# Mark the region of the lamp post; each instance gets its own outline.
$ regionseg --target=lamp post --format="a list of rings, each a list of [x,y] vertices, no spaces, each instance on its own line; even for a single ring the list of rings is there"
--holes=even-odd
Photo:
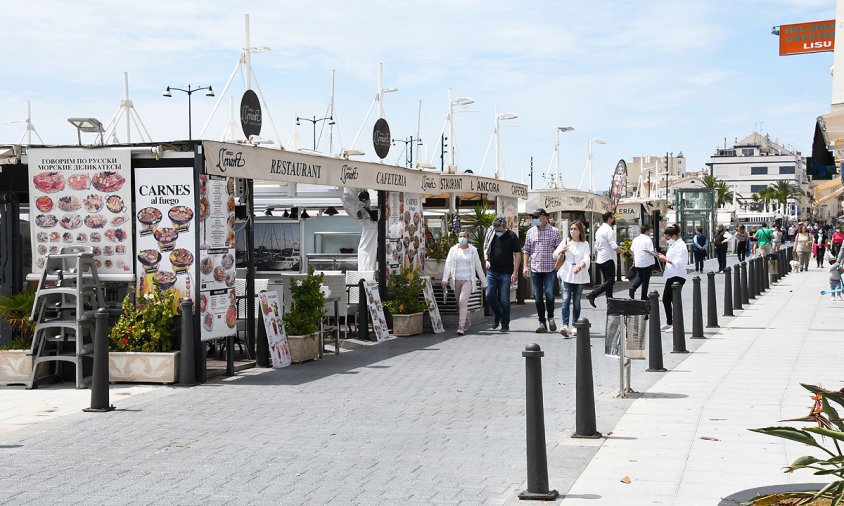
[[[496,151],[496,169],[494,177],[497,179],[501,177],[501,172],[500,163],[501,159],[500,138],[500,121],[512,120],[518,117],[516,113],[498,113],[498,108],[496,105],[495,112],[495,129]]]
[[[334,125],[335,123],[332,116],[317,119],[314,115],[313,119],[304,117],[296,117],[296,126],[300,125],[301,120],[307,121],[312,123],[313,127],[313,150],[316,151],[316,124],[320,122],[328,120],[330,125]]]
[[[566,126],[567,127],[556,127],[555,132],[556,141],[555,144],[556,174],[556,178],[555,187],[558,183],[561,188],[562,186],[562,181],[560,163],[560,139],[559,134],[562,133],[569,132],[574,130],[574,128]]]
[[[422,145],[421,139],[411,136],[407,139],[391,139],[392,145],[396,145],[397,141],[405,144],[405,159],[407,167],[413,167],[413,150],[416,145]]]
[[[593,192],[593,155],[592,148],[593,144],[605,145],[606,141],[602,139],[598,138],[592,138],[589,142],[589,152],[588,156],[589,164],[589,192]]]
[[[456,148],[454,122],[454,106],[464,106],[473,104],[475,100],[470,97],[461,97],[453,98],[451,88],[449,88],[449,110],[448,114],[449,132],[449,137],[450,141],[449,148],[449,154],[451,173],[456,165],[455,158],[455,150]],[[443,144],[445,139],[443,137]]]
[[[191,95],[198,91],[207,90],[205,95],[209,97],[215,97],[212,87],[213,86],[192,88],[189,83],[187,89],[183,89],[174,87],[167,86],[163,96],[170,98],[172,97],[171,91],[180,91],[186,93],[188,96],[188,116],[189,120],[188,124],[189,130],[189,140],[192,140],[192,130],[191,125],[192,121],[191,104]]]

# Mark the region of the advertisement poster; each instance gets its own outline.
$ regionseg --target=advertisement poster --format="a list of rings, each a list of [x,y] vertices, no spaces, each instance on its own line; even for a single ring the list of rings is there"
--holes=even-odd
[[[388,234],[386,250],[388,268],[393,271],[403,269],[422,269],[422,261],[425,251],[425,245],[421,196],[417,194],[398,192],[388,192],[386,210]]]
[[[386,197],[387,238],[386,245],[386,262],[389,270],[394,271],[400,268],[402,264],[403,254],[402,256],[403,248],[402,239],[404,231],[403,217],[404,211],[403,192],[387,192]]]
[[[497,197],[496,216],[501,216],[505,218],[507,222],[507,229],[511,230],[518,236],[519,232],[518,221],[518,198]]]
[[[384,341],[390,337],[378,288],[377,282],[365,282],[364,289],[366,294],[368,310],[372,321],[373,328],[377,341]]]
[[[203,175],[199,177],[200,202],[199,207],[200,235],[200,310],[201,334],[203,340],[215,339],[232,335],[236,332],[237,311],[235,289],[235,217],[234,178]]]
[[[131,189],[130,150],[106,148],[98,149],[68,148],[32,149],[28,150],[29,164],[29,194],[32,205],[31,216],[32,272],[39,275],[46,263],[46,255],[59,253],[63,247],[78,246],[92,247],[98,273],[102,279],[131,279],[134,265],[132,248]]]
[[[425,278],[425,285],[423,288],[423,293],[428,309],[429,314],[432,324],[432,328],[435,334],[441,333],[445,331],[432,286],[430,277],[426,276]]]
[[[259,303],[268,341],[270,355],[272,360],[273,368],[282,368],[290,365],[292,362],[283,322],[281,317],[283,305],[279,294],[275,291],[263,291],[259,293]]]
[[[177,300],[187,297],[194,298],[192,290],[196,281],[194,276],[195,240],[193,167],[173,168],[137,168],[135,175],[137,270],[138,274],[137,281],[139,294],[150,293],[156,281],[163,289],[175,288]]]

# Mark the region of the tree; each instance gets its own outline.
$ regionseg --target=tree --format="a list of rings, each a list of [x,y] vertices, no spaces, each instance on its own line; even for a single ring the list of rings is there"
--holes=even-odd
[[[705,176],[703,179],[703,186],[706,188],[713,189],[716,195],[717,207],[723,207],[732,202],[734,198],[734,194],[725,181],[720,180],[714,176]]]
[[[782,181],[777,181],[777,182],[769,188],[771,192],[773,199],[782,205],[785,205],[789,199],[795,199],[798,197],[807,195],[804,191],[789,181]]]

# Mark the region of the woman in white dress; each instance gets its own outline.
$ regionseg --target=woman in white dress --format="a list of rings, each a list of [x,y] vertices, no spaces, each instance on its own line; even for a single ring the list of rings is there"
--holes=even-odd
[[[477,249],[469,243],[468,231],[460,231],[458,235],[458,244],[451,247],[446,260],[441,284],[444,290],[449,283],[457,297],[458,309],[458,324],[457,335],[464,335],[469,328],[470,324],[468,316],[468,300],[476,288],[477,281],[480,280],[483,287],[487,287],[487,280]]]
[[[562,289],[562,326],[560,332],[565,338],[575,334],[573,324],[580,318],[582,293],[584,286],[590,282],[589,270],[591,251],[589,244],[586,240],[584,226],[580,221],[574,221],[569,227],[569,234],[567,239],[560,243],[552,255],[556,262],[555,266],[557,270]]]

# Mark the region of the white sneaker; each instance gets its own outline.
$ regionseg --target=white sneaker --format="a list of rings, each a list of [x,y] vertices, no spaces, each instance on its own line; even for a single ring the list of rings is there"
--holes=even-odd
[[[577,329],[578,328],[574,327],[570,329],[570,335],[573,337],[577,335]]]
[[[661,331],[666,332],[670,331],[673,329],[673,325],[665,324],[661,327]]]

